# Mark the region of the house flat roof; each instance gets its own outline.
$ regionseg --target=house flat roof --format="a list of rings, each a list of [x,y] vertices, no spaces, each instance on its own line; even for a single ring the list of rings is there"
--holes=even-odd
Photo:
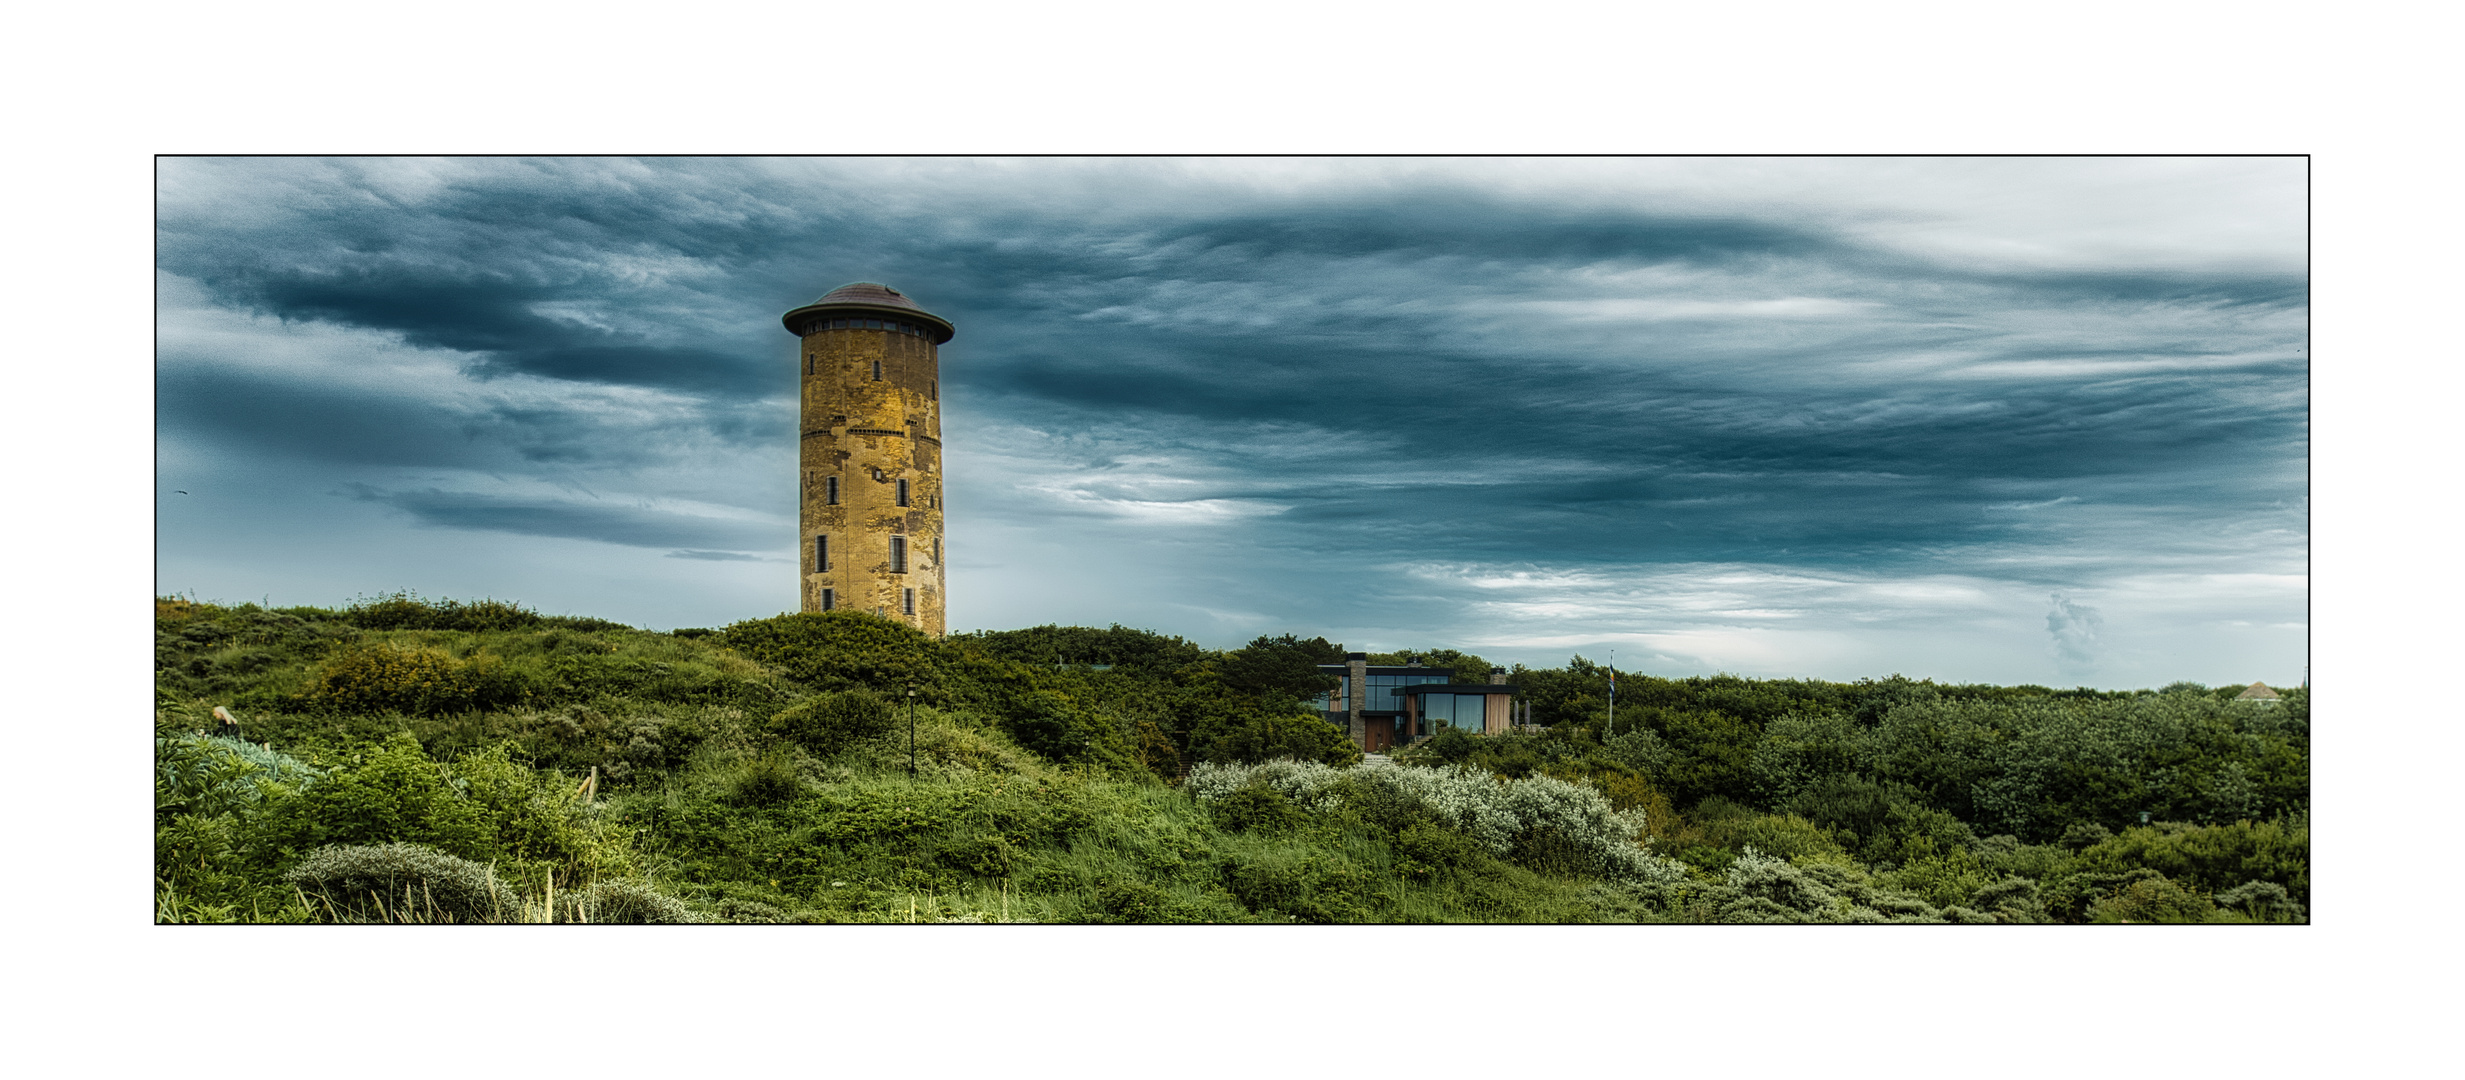
[[[1418,667],[1408,666],[1373,665],[1365,667],[1365,673],[1371,675],[1439,675],[1451,678],[1454,674],[1451,668]],[[1341,675],[1348,673],[1348,665],[1338,664],[1321,664],[1317,669],[1325,673]]]

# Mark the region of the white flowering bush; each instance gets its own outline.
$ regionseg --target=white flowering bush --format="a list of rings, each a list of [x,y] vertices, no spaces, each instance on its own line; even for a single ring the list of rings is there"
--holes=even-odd
[[[1297,804],[1314,812],[1325,812],[1340,806],[1343,796],[1335,789],[1352,772],[1317,763],[1278,759],[1254,765],[1201,763],[1193,767],[1184,782],[1184,789],[1202,803],[1213,802],[1254,783],[1279,792]]]
[[[1278,760],[1255,765],[1205,764],[1194,767],[1184,786],[1201,803],[1215,802],[1252,785],[1277,791],[1306,811],[1319,815],[1334,812],[1356,797],[1404,797],[1434,821],[1464,833],[1495,854],[1522,862],[1583,871],[1623,880],[1679,880],[1685,875],[1680,864],[1653,856],[1635,841],[1646,825],[1641,811],[1616,812],[1598,790],[1545,776],[1507,780],[1470,767],[1341,769],[1315,763]]]

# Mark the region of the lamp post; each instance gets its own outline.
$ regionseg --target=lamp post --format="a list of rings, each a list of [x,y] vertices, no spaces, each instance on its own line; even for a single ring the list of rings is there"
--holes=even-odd
[[[912,777],[916,772],[916,734],[914,710],[916,694],[915,686],[911,685],[906,688],[907,708],[910,730],[910,762],[909,771]]]

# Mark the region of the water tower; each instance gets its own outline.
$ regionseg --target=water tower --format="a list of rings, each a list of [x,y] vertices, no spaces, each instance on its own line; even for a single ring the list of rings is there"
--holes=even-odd
[[[946,632],[941,449],[937,348],[955,335],[955,327],[886,285],[861,281],[838,288],[782,317],[787,329],[801,338],[800,523],[802,611],[853,609],[895,618],[937,636]]]

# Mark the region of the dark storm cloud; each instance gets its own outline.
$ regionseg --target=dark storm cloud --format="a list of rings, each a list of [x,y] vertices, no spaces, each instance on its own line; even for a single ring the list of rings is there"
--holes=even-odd
[[[778,547],[786,536],[775,526],[757,522],[711,518],[633,507],[559,500],[495,496],[432,489],[388,492],[356,484],[350,494],[357,500],[380,503],[405,512],[422,526],[587,540],[644,548],[682,548],[704,552],[697,557],[710,557],[714,551],[747,551]]]
[[[586,278],[555,283],[523,279],[504,268],[482,264],[448,268],[381,264],[336,270],[296,266],[261,268],[207,277],[215,292],[225,300],[288,320],[312,320],[399,334],[406,344],[472,354],[476,374],[527,374],[572,381],[650,386],[729,397],[779,390],[778,366],[756,351],[731,352],[702,347],[648,343],[639,336],[579,325],[538,314],[542,302],[601,296],[606,282]]]
[[[192,435],[256,455],[270,454],[350,465],[481,466],[493,460],[492,448],[476,444],[463,427],[469,418],[417,399],[355,387],[283,377],[269,372],[166,365],[157,372],[156,388],[157,419],[161,432]]]
[[[2242,364],[2214,373],[2148,372],[1922,383],[1771,379],[1746,387],[1714,365],[1603,365],[1575,350],[1545,362],[1498,361],[1277,337],[1246,344],[1210,339],[1174,347],[1167,335],[1132,328],[1104,347],[1017,360],[972,380],[1007,397],[1001,411],[1058,426],[1145,414],[1163,431],[1177,418],[1276,421],[1363,434],[1384,452],[1319,476],[1260,475],[1230,493],[1299,502],[1286,516],[1296,523],[1339,528],[1358,521],[1374,546],[1497,556],[1518,550],[1599,557],[1646,552],[1657,557],[1744,558],[1786,549],[1796,558],[1866,559],[1992,540],[2019,527],[1981,514],[2013,485],[2048,485],[2141,502],[2218,498],[2228,488],[2286,490],[2283,466],[2302,457],[2300,401],[2256,402],[2234,392],[2300,383],[2303,365],[2294,358]],[[2146,343],[2096,348],[2018,347],[1993,358],[2007,363],[2146,359]],[[1395,472],[1448,471],[1444,487],[1400,481]]]
[[[1661,262],[1725,262],[1757,256],[1802,255],[1839,248],[1833,238],[1811,230],[1768,222],[1715,218],[1677,218],[1644,213],[1564,213],[1436,187],[1380,200],[1293,205],[1278,210],[1205,217],[1158,227],[1147,242],[1154,250],[1176,251],[1176,261],[1232,263],[1272,258],[1444,257],[1523,262],[1578,263],[1613,259]]]

